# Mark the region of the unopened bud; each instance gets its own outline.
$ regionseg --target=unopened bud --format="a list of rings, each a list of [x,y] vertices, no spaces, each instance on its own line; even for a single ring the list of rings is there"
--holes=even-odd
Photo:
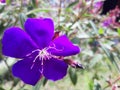
[[[77,68],[84,69],[83,65],[79,63],[69,59],[64,59],[65,62],[69,65],[74,68]]]
[[[58,37],[59,37],[60,31],[59,31],[55,32],[55,33],[52,39],[54,40],[55,39]]]

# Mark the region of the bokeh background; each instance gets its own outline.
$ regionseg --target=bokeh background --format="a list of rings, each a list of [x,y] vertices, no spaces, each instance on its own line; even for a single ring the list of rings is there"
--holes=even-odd
[[[1,42],[0,45],[0,90],[119,90],[120,84],[119,79],[120,81],[120,65],[119,67],[120,61],[120,27],[119,22],[120,14],[119,5],[120,7],[119,0],[85,0],[8,0],[4,3],[1,2],[3,0],[0,0],[0,39],[1,41],[5,29],[14,26],[18,26],[24,29],[24,23],[27,18],[37,18],[44,17],[42,18],[48,17],[53,19],[54,21],[55,27],[55,31],[58,31],[63,34],[66,34],[73,43],[77,45],[81,48],[81,51],[79,55],[68,57],[68,58],[77,62],[83,65],[84,69],[79,68],[75,68],[69,67],[67,76],[61,80],[55,82],[44,79],[46,78],[41,79],[39,83],[35,86],[34,87],[23,83],[23,82],[13,76],[11,72],[11,68],[13,64],[17,61],[17,59],[4,56],[1,52]]]

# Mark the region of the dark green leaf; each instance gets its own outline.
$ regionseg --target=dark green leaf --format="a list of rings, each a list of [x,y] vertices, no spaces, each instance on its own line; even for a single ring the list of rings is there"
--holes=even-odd
[[[37,7],[36,0],[32,0],[33,7]]]
[[[75,84],[76,86],[77,80],[77,75],[75,69],[70,68],[69,71],[69,75],[71,80],[74,86]]]
[[[79,0],[77,0],[73,2],[68,5],[67,8],[69,8],[77,4],[78,4]]]
[[[71,40],[74,44],[79,44],[80,43],[80,39],[76,37]]]
[[[19,80],[18,79],[14,79],[14,83],[13,86],[16,86],[19,82]]]
[[[43,82],[43,80],[40,80],[33,88],[33,90],[40,90],[40,88]]]
[[[95,82],[94,86],[94,90],[102,90],[101,87],[101,85],[99,83]]]
[[[1,90],[6,90],[1,87],[0,88],[0,89]]]
[[[20,22],[23,29],[24,27],[24,23],[26,19],[26,18],[25,14],[21,13],[20,15],[19,13]]]
[[[4,6],[0,6],[0,12],[1,14],[4,10]]]
[[[45,86],[48,80],[49,79],[44,78],[43,82],[43,86]]]

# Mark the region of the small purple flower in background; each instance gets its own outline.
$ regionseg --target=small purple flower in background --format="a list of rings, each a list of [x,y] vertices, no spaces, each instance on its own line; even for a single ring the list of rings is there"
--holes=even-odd
[[[102,8],[103,2],[104,1],[98,1],[100,2],[96,2],[93,4],[93,8],[91,12],[94,14],[98,13]]]
[[[94,8],[99,8],[103,5],[103,1],[98,1],[100,2],[96,2],[94,5]]]
[[[109,13],[107,17],[108,18],[105,18],[103,22],[103,26],[107,27],[118,28],[120,27],[120,10],[118,6],[116,6],[116,8],[108,12]]]
[[[105,19],[102,23],[103,26],[105,27],[109,27],[112,23],[112,21],[113,23],[112,18],[109,18]]]
[[[44,18],[36,19],[28,18],[30,19],[27,19],[24,25],[25,31],[18,27],[12,27],[7,29],[4,33],[2,40],[2,53],[6,56],[14,57],[15,58],[19,58],[20,60],[14,64],[12,68],[12,72],[14,76],[19,78],[26,83],[31,85],[35,85],[39,80],[43,75],[47,79],[55,81],[61,79],[66,75],[68,66],[61,57],[74,55],[79,53],[80,52],[80,48],[77,46],[73,45],[67,37],[68,36],[64,35],[57,37],[53,39],[54,35],[54,25],[52,20],[48,18]]]
[[[6,3],[6,0],[0,0],[0,4],[2,4]]]

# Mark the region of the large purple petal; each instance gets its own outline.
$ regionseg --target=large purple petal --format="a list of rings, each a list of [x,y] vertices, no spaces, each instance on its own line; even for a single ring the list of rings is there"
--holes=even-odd
[[[53,58],[49,59],[51,60],[46,60],[44,63],[43,74],[46,78],[54,81],[61,79],[66,75],[68,66],[64,61],[55,59]]]
[[[40,62],[35,62],[34,66],[32,60],[34,59],[32,58],[26,58],[23,60],[21,60],[14,64],[12,68],[12,72],[14,76],[20,78],[24,83],[32,85],[35,85],[41,77],[42,75],[40,72],[41,67]]]
[[[43,48],[49,45],[50,41],[51,41],[54,34],[54,28],[53,21],[51,19],[47,18],[43,19],[43,18],[38,19],[34,19],[30,18],[26,20],[25,25],[25,29],[26,31],[33,39],[39,46],[41,48]]]
[[[48,50],[51,52],[49,53],[59,56],[69,56],[77,54],[80,52],[80,48],[77,46],[73,45],[71,41],[68,39],[66,35],[62,35],[64,36],[61,36],[57,38],[52,42],[50,46],[52,48]]]
[[[29,53],[30,53],[37,48],[36,44],[33,42],[29,35],[26,35],[28,34],[24,32],[24,31],[17,27],[10,27],[12,28],[8,28],[4,33],[2,40],[2,53],[7,56],[18,58],[22,58],[24,57]]]

